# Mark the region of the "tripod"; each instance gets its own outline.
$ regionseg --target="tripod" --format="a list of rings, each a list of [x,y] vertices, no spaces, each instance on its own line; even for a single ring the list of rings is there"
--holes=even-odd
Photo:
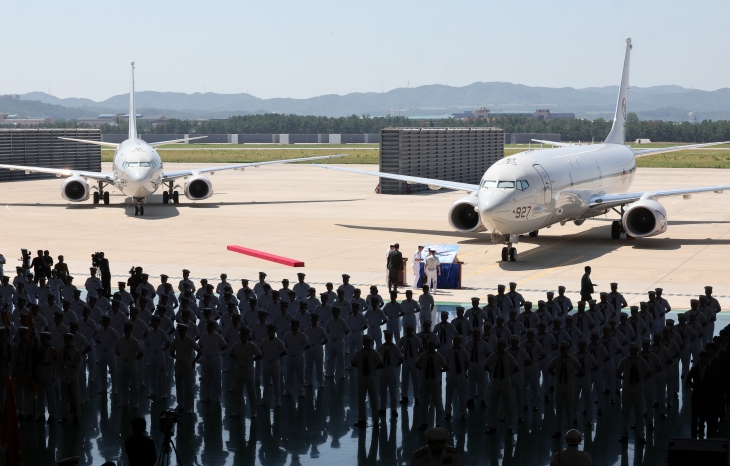
[[[164,437],[161,448],[160,454],[158,459],[157,466],[169,466],[171,457],[171,452],[174,451],[178,466],[182,464],[179,455],[171,437],[173,433],[172,431],[164,433]]]

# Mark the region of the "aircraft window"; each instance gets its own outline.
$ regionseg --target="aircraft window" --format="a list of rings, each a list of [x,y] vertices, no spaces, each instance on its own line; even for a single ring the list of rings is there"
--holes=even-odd
[[[496,181],[492,180],[484,180],[481,186],[485,188],[493,188],[497,186]]]
[[[125,166],[128,167],[137,167],[139,166],[139,162],[126,162]]]
[[[529,186],[528,182],[525,180],[519,180],[521,181],[517,181],[517,189],[523,190],[524,191],[525,189],[526,191]]]
[[[512,189],[515,188],[515,182],[513,181],[500,181],[497,186],[499,188],[508,188]]]
[[[140,167],[150,167],[150,163],[148,162],[141,162],[139,163]]]

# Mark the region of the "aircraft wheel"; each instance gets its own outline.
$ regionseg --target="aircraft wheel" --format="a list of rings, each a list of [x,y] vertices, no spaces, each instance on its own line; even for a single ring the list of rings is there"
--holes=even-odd
[[[178,191],[174,191],[173,194],[172,199],[174,204],[179,204],[179,195]]]
[[[509,255],[509,260],[513,262],[517,260],[516,259],[517,253],[516,248],[510,248]]]
[[[93,203],[95,204],[99,204],[100,198],[99,194],[98,192],[94,192],[93,195]]]
[[[167,191],[163,191],[162,196],[162,200],[163,204],[168,204],[169,202],[169,194]]]
[[[104,192],[103,198],[103,202],[106,206],[107,205],[110,203],[110,197],[109,192]]]
[[[140,211],[139,215],[142,216],[144,215],[144,207],[145,206],[141,205],[139,207],[139,213]]]
[[[537,237],[538,235],[539,230],[536,230],[529,233],[530,238],[531,237]]]
[[[139,215],[139,206],[135,205],[134,207],[135,211],[134,215],[137,216]]]
[[[621,233],[621,225],[619,221],[613,221],[612,224],[611,231],[611,235],[612,239],[620,239]]]
[[[505,262],[509,260],[508,253],[508,249],[507,247],[503,247],[502,252],[502,261]]]

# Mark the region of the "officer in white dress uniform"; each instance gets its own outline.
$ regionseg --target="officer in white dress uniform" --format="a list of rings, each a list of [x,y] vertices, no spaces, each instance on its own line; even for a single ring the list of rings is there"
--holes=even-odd
[[[254,369],[254,362],[261,359],[263,355],[255,344],[249,340],[250,334],[250,330],[245,327],[241,327],[239,332],[240,336],[240,340],[233,345],[228,356],[235,361],[235,372],[233,375],[235,379],[235,393],[234,410],[230,417],[237,417],[241,415],[244,395],[244,390],[247,391],[251,413],[251,419],[256,419],[256,409],[255,407],[257,398],[256,393]]]
[[[419,245],[416,251],[413,256],[413,261],[412,268],[413,274],[412,283],[412,287],[414,290],[419,288],[420,275],[420,271],[421,263],[424,263],[425,257],[423,251],[425,246]]]
[[[396,410],[398,396],[397,389],[400,365],[403,363],[403,356],[400,349],[394,342],[394,334],[390,329],[384,332],[385,338],[385,343],[376,349],[383,361],[383,367],[380,371],[379,376],[379,385],[380,405],[379,414],[383,416],[388,405],[387,400],[388,391],[390,391],[390,402],[391,416],[395,417],[399,416]]]
[[[316,380],[320,389],[324,381],[323,369],[324,347],[328,341],[327,333],[325,329],[319,325],[319,314],[313,313],[309,315],[311,325],[307,327],[304,331],[310,342],[310,346],[305,355],[305,386],[312,386],[313,378],[313,374],[316,374]]]
[[[175,361],[175,373],[176,393],[179,409],[192,413],[194,412],[194,396],[193,391],[195,370],[194,370],[196,362],[201,358],[201,348],[191,337],[187,335],[188,326],[184,324],[177,324],[177,334],[171,344],[170,355]]]
[[[416,362],[416,367],[422,375],[421,384],[421,389],[419,400],[421,406],[420,415],[421,423],[418,430],[425,430],[427,426],[429,407],[432,403],[434,405],[436,414],[436,426],[439,426],[443,421],[442,377],[442,372],[448,371],[448,365],[446,359],[440,354],[436,352],[436,343],[428,340],[426,352],[421,353]]]
[[[403,357],[401,377],[401,399],[400,404],[408,405],[408,398],[409,382],[412,382],[414,398],[417,400],[420,392],[420,380],[421,376],[415,366],[417,358],[423,350],[423,345],[420,338],[414,334],[415,325],[409,323],[405,325],[405,335],[399,339],[398,346]]]
[[[150,393],[147,397],[154,400],[159,392],[163,400],[167,398],[167,357],[170,346],[170,338],[167,332],[160,328],[161,317],[156,315],[151,318],[151,328],[145,337],[146,347],[149,353],[150,371]]]
[[[429,249],[428,254],[424,262],[426,285],[428,286],[430,291],[434,293],[437,291],[437,284],[438,276],[441,275],[441,267],[440,262],[438,258],[435,253],[436,251],[433,249]]]
[[[554,376],[555,385],[556,429],[553,438],[559,438],[562,434],[562,426],[563,420],[567,418],[567,425],[572,426],[574,419],[574,408],[575,376],[583,374],[580,363],[573,357],[569,353],[570,347],[570,343],[566,341],[559,342],[560,351],[560,355],[556,357],[550,362],[549,373]]]
[[[280,360],[287,355],[286,347],[280,339],[276,337],[277,328],[275,324],[269,324],[267,327],[267,337],[260,341],[258,345],[263,357],[263,380],[262,382],[264,387],[263,396],[258,406],[270,406],[272,395],[274,399],[274,406],[281,407],[281,392],[280,388],[281,372]]]
[[[622,402],[622,435],[620,439],[621,442],[628,442],[629,418],[632,408],[635,414],[636,424],[636,433],[637,441],[641,443],[645,443],[644,425],[644,388],[645,378],[651,377],[651,370],[649,365],[644,358],[640,357],[638,343],[632,343],[630,346],[630,352],[629,356],[623,359],[619,365],[616,372],[616,378],[623,379]]]
[[[102,327],[96,333],[95,337],[100,374],[100,390],[98,394],[107,394],[107,368],[111,377],[112,393],[117,395],[117,370],[116,357],[114,350],[116,344],[120,337],[119,333],[110,326],[110,319],[108,315],[101,318]]]
[[[355,424],[356,427],[366,427],[366,397],[369,398],[373,422],[373,426],[377,427],[379,423],[378,414],[378,400],[376,387],[377,375],[377,371],[383,368],[383,361],[377,351],[372,348],[372,337],[369,335],[363,335],[363,348],[357,351],[352,359],[351,365],[357,369],[358,396],[358,420]]]
[[[299,319],[292,319],[290,322],[291,331],[287,332],[282,338],[287,350],[286,363],[286,391],[284,395],[304,397],[304,382],[305,352],[310,348],[310,341],[305,333],[299,331],[300,323]]]
[[[214,321],[210,320],[206,323],[206,332],[201,335],[198,341],[202,353],[201,372],[200,402],[212,401],[216,403],[220,403],[221,393],[221,356],[228,346],[222,335],[216,331],[216,326]]]
[[[467,372],[470,366],[470,361],[468,351],[461,345],[463,337],[458,333],[453,336],[453,345],[447,352],[445,357],[447,361],[448,369],[446,373],[446,399],[445,414],[447,421],[451,418],[454,393],[459,397],[459,403],[461,418],[462,420],[466,419],[467,394],[466,379]]]
[[[330,378],[338,377],[344,380],[344,363],[345,337],[350,333],[350,329],[345,320],[340,317],[340,307],[332,307],[332,318],[327,322],[326,327],[329,342],[328,351],[328,358],[327,377]]]
[[[498,339],[496,351],[489,356],[485,364],[485,368],[491,375],[490,411],[490,415],[487,433],[492,434],[496,431],[500,400],[502,401],[505,415],[506,426],[510,435],[512,435],[514,406],[512,402],[512,396],[511,375],[519,371],[519,367],[513,356],[506,351],[507,345],[507,339]]]
[[[137,361],[143,357],[143,350],[141,345],[137,339],[133,337],[132,333],[134,326],[131,322],[127,322],[123,325],[124,335],[116,343],[115,352],[119,358],[120,368],[119,367],[120,401],[118,407],[127,407],[130,403],[136,410],[138,407],[139,382],[138,363]]]
[[[302,301],[306,300],[307,296],[309,293],[310,285],[304,281],[306,274],[304,273],[297,273],[298,281],[292,288],[296,295],[297,300]]]

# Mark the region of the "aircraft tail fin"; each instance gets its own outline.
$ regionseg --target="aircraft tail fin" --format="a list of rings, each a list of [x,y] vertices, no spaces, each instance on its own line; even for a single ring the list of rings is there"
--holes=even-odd
[[[136,122],[135,91],[134,84],[134,68],[135,70],[134,62],[131,62],[131,73],[130,94],[130,98],[128,120],[129,124],[128,139],[136,139],[138,138]]]
[[[631,39],[627,37],[626,42],[626,50],[621,82],[618,97],[612,128],[609,134],[603,142],[613,144],[625,144],[627,107],[627,102],[629,86],[630,53],[632,48]]]

